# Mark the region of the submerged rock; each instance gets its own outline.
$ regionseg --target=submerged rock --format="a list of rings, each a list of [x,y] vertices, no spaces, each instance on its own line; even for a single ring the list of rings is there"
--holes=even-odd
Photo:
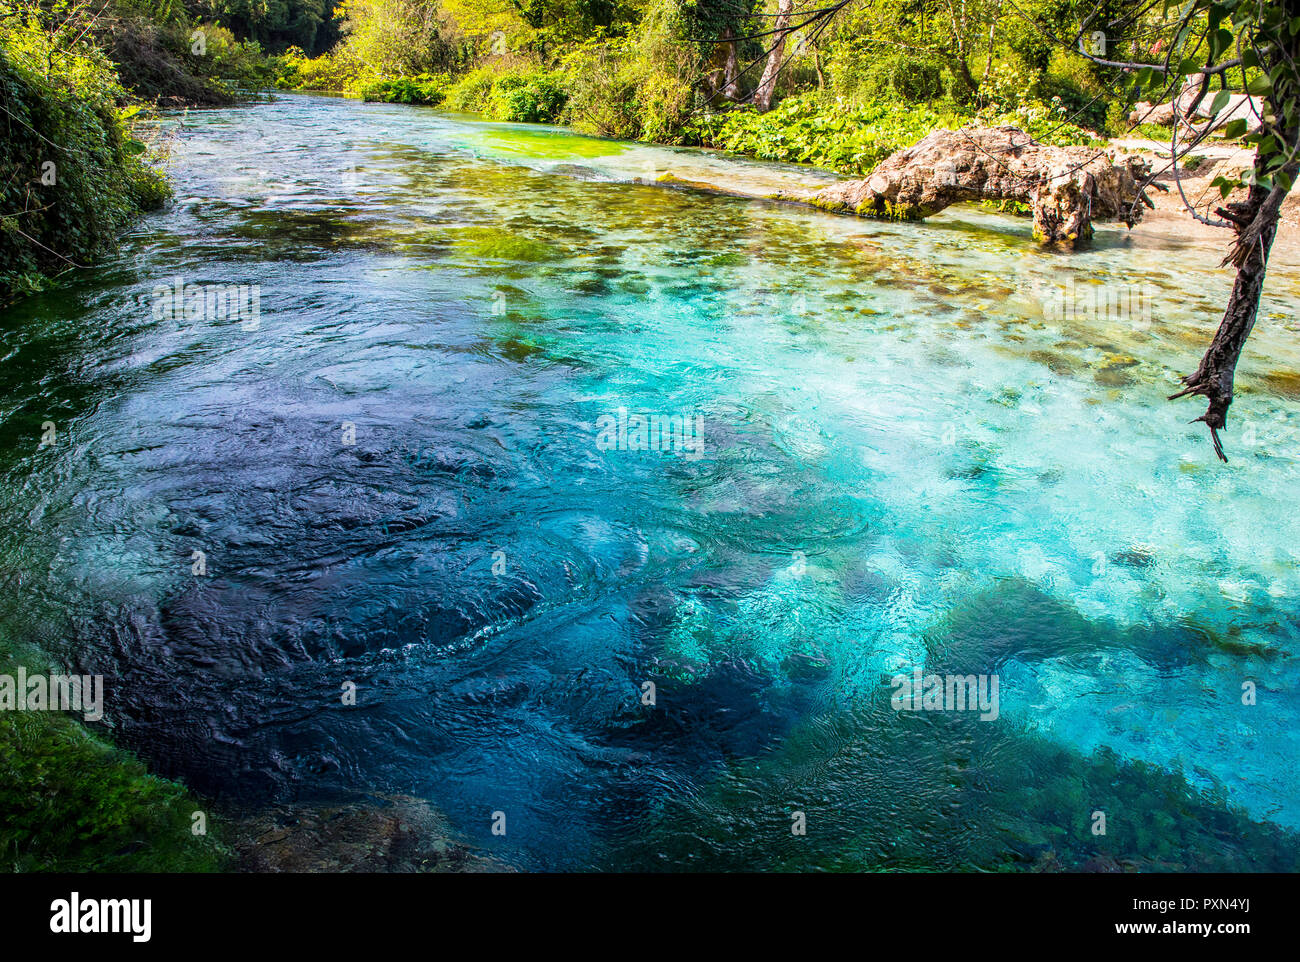
[[[280,808],[240,821],[235,845],[241,870],[253,872],[331,873],[346,872],[509,872],[507,865],[474,851],[466,844],[454,839],[447,819],[424,800],[409,796],[392,796],[369,802],[337,806]]]
[[[1131,226],[1141,217],[1142,205],[1152,206],[1141,187],[1150,173],[1149,161],[1094,148],[1045,146],[1014,126],[934,130],[918,143],[885,159],[865,180],[846,181],[823,189],[807,199],[815,205],[833,211],[905,220],[921,219],[961,201],[1015,200],[1032,206],[1035,237],[1044,243],[1080,246],[1092,238],[1092,220],[1120,220]]]

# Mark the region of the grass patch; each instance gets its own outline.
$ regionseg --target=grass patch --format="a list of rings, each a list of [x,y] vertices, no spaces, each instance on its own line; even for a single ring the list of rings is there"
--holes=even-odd
[[[80,720],[57,711],[0,711],[0,870],[15,872],[46,871],[77,872],[218,872],[229,865],[229,853],[212,833],[212,814],[179,783],[151,775],[141,761],[89,730]],[[15,675],[19,664],[25,664],[29,673],[49,674],[58,670],[35,659],[16,660],[12,652],[0,649],[0,674]],[[192,834],[192,816],[195,811],[207,811],[209,835]]]

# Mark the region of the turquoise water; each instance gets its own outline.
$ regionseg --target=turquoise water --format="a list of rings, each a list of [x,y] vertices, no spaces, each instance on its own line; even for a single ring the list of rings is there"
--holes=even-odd
[[[1095,250],[1072,257],[1039,251],[1024,221],[963,207],[923,225],[895,225],[645,183],[671,178],[759,192],[827,182],[825,174],[400,107],[294,96],[269,104],[172,118],[175,204],[140,225],[117,258],[60,293],[27,300],[0,317],[5,402],[1,630],[108,679],[107,715],[125,743],[229,810],[399,793],[429,798],[469,840],[523,868],[1075,867],[1107,860],[1131,867],[1294,867],[1300,804],[1296,491],[1300,491],[1300,278],[1293,253],[1280,250],[1240,380],[1222,467],[1188,404],[1163,400],[1198,360],[1232,282],[1213,242],[1102,229]],[[893,712],[888,678],[914,668],[999,676],[1000,718]],[[190,285],[255,285],[257,319],[171,316],[154,308],[177,276]],[[623,410],[698,425],[702,448],[602,444],[600,421]],[[1060,290],[1143,295],[1144,317],[1052,309]],[[791,812],[808,814],[808,836],[791,836]],[[1091,834],[1092,811],[1107,811],[1109,834]],[[47,419],[59,440],[37,447]]]

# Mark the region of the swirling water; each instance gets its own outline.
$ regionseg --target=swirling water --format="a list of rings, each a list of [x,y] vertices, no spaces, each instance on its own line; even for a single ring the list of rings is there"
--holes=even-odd
[[[1215,463],[1192,403],[1163,400],[1198,359],[1232,281],[1211,241],[1103,230],[1093,251],[1071,257],[1038,250],[1021,220],[967,208],[918,226],[881,223],[643,183],[661,176],[766,188],[825,181],[824,174],[401,107],[290,95],[277,102],[173,118],[175,203],[142,223],[110,263],[3,314],[4,480],[0,632],[108,679],[110,723],[154,767],[233,809],[397,793],[429,798],[465,837],[521,868],[926,866],[993,867],[1093,844],[1087,818],[1109,806],[1115,858],[1202,865],[1244,822],[1216,823],[1222,812],[1278,827],[1244,852],[1247,865],[1294,857],[1300,817],[1300,688],[1296,671],[1300,468],[1300,278],[1290,251],[1279,250],[1242,374],[1227,467]],[[1000,718],[987,723],[901,716],[889,709],[889,676],[924,668],[999,675]],[[638,451],[600,443],[602,418],[626,409],[699,424],[702,450]],[[168,315],[157,304],[174,281],[256,286],[258,321]],[[1163,772],[1201,794],[1176,816],[1202,827],[1206,852],[1171,852],[1148,837],[1170,810]],[[1145,292],[1149,318],[1050,310],[1063,286]],[[792,811],[807,811],[816,855],[790,848]],[[1151,790],[1106,801],[1116,764]],[[507,835],[492,835],[492,812],[507,813]]]

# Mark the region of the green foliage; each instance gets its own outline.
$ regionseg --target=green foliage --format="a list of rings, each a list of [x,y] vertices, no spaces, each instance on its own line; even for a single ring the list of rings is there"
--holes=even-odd
[[[564,120],[584,132],[602,136],[676,144],[687,140],[686,128],[696,106],[695,84],[703,68],[703,61],[684,40],[689,30],[689,22],[675,0],[658,0],[647,10],[636,33],[625,40],[582,44],[565,58],[561,67],[569,97]]]
[[[1173,134],[1173,127],[1149,123],[1142,123],[1133,128],[1129,135],[1136,137],[1142,137],[1166,143],[1171,141]]]
[[[193,20],[180,0],[108,0],[103,10],[84,20],[80,15],[75,19],[115,65],[122,88],[138,98],[180,105],[219,105],[232,103],[245,94],[274,85],[278,64],[264,53],[259,44],[216,22]]]
[[[1070,122],[1068,108],[1055,97],[1053,103],[1045,104],[1035,101],[1025,101],[1013,110],[1002,112],[987,108],[977,114],[980,122],[989,126],[1009,125],[1018,127],[1028,133],[1040,143],[1055,146],[1081,145],[1098,147],[1105,146],[1106,140],[1090,130]]]
[[[449,74],[422,74],[414,76],[373,82],[362,87],[360,92],[365,100],[382,102],[437,106],[442,104],[453,81]]]
[[[445,13],[437,0],[349,0],[340,4],[335,14],[344,41],[316,58],[306,58],[301,49],[289,47],[278,62],[277,86],[288,88],[358,93],[369,99],[408,103],[440,103],[439,89],[428,79],[461,70],[465,65],[465,49],[453,20]]]
[[[345,56],[359,63],[361,76],[367,79],[384,80],[424,73],[433,73],[456,69],[460,64],[460,50],[456,42],[453,29],[445,23],[437,0],[348,0],[342,7]]]
[[[522,21],[534,29],[529,44],[540,51],[551,45],[575,43],[593,37],[619,37],[625,35],[628,29],[638,23],[639,5],[621,0],[509,0],[510,5],[517,13]]]
[[[896,101],[855,105],[810,94],[787,98],[767,114],[745,109],[699,119],[690,129],[693,143],[748,154],[766,160],[812,164],[850,174],[865,174],[890,154],[919,140],[948,119],[928,107],[907,105]]]
[[[899,50],[879,52],[859,41],[849,41],[836,46],[831,63],[832,86],[835,93],[849,100],[862,103],[899,97],[909,102],[934,102],[950,96],[953,80],[951,72],[938,55]]]
[[[1256,131],[1249,132],[1246,119],[1233,119],[1221,129],[1226,138],[1241,138],[1244,146],[1255,148],[1255,162],[1243,177],[1217,176],[1212,183],[1225,199],[1237,188],[1248,187],[1271,193],[1276,188],[1283,195],[1291,190],[1300,171],[1300,18],[1288,4],[1249,3],[1244,0],[1193,0],[1178,6],[1166,3],[1161,15],[1170,18],[1164,25],[1172,40],[1165,52],[1165,62],[1136,71],[1131,86],[1131,98],[1154,95],[1210,69],[1214,71],[1205,93],[1212,112],[1227,104],[1231,91],[1225,77],[1239,74],[1244,92],[1259,99],[1261,122]],[[1219,69],[1239,59],[1241,65],[1231,72]]]
[[[204,53],[193,54],[193,40],[187,56],[191,67],[196,74],[207,77],[221,88],[235,94],[246,94],[274,86],[282,69],[277,61],[267,58],[256,41],[240,40],[226,27],[214,24],[198,24],[189,32],[192,36],[195,30],[202,31]]]
[[[694,96],[684,71],[660,60],[631,52],[632,47],[619,43],[586,44],[567,56],[562,67],[569,96],[565,121],[584,133],[630,140],[642,140],[674,144],[683,142],[694,103]]]
[[[151,152],[132,127],[137,110],[121,111],[115,104],[125,96],[107,59],[85,34],[75,38],[42,30],[38,21],[17,22],[0,20],[0,101],[6,107],[0,121],[0,303],[45,286],[40,276],[89,262],[112,246],[121,230],[142,211],[158,207],[169,194],[164,178],[146,162]]]
[[[1066,115],[1070,121],[1078,125],[1098,130],[1107,129],[1108,109],[1113,100],[1104,84],[1096,79],[1092,65],[1083,56],[1055,47],[1047,67],[1034,86],[1036,99],[1047,102],[1054,102],[1065,108]]]
[[[983,106],[997,112],[1005,112],[1014,111],[1031,98],[1035,77],[1032,72],[1015,60],[995,60],[990,66],[979,87],[979,100]]]
[[[473,112],[485,112],[494,86],[499,74],[494,68],[481,67],[466,74],[447,91],[445,103],[449,108],[460,111]]]
[[[509,121],[547,123],[557,123],[567,102],[567,94],[562,85],[562,77],[547,72],[528,75],[506,75],[497,80],[488,99],[487,114],[494,119]]]
[[[400,103],[414,105],[440,105],[445,97],[445,87],[428,85],[421,77],[403,77],[389,80],[376,80],[363,84],[359,90],[362,99],[369,102]]]
[[[557,123],[567,100],[562,77],[555,73],[533,70],[499,72],[489,67],[473,71],[456,80],[449,74],[422,74],[411,77],[374,81],[360,88],[365,99],[386,102],[443,106],[459,111],[480,112],[494,120],[542,123]]]
[[[280,54],[292,46],[313,53],[321,53],[339,38],[338,24],[331,19],[335,0],[191,0],[191,9],[201,20],[220,23],[242,38],[254,41],[261,47]],[[179,0],[156,0],[161,3],[170,3],[180,7]]]
[[[614,43],[589,43],[578,47],[565,58],[563,65],[569,97],[565,120],[583,133],[626,139],[636,139],[643,129],[639,119],[640,106],[637,100],[637,79],[629,64],[632,58],[621,45]]]
[[[976,116],[954,109],[911,104],[895,99],[855,104],[810,93],[786,98],[773,110],[761,114],[750,107],[696,118],[688,128],[689,142],[750,155],[766,160],[811,164],[852,175],[865,174],[891,154],[914,143],[938,127],[956,128],[975,120],[987,125],[1016,125],[1044,143],[1063,146],[1073,144],[1098,145],[1105,143],[1091,132],[1065,121],[1065,108],[1060,104],[1023,103],[1014,110],[1002,111],[986,108]]]
[[[193,812],[205,808],[176,783],[150,775],[140,761],[92,735],[80,721],[59,712],[2,711],[0,719],[0,871],[136,872],[199,872],[220,870],[228,864],[229,855],[213,834],[196,836],[191,832]],[[0,657],[0,673],[12,675],[17,671],[12,657]],[[28,666],[29,672],[50,673],[49,666]]]
[[[360,92],[366,85],[377,81],[364,79],[362,65],[353,57],[345,45],[317,58],[309,59],[296,58],[295,51],[287,52],[283,59],[286,70],[278,82],[280,86],[296,89],[341,92]]]

